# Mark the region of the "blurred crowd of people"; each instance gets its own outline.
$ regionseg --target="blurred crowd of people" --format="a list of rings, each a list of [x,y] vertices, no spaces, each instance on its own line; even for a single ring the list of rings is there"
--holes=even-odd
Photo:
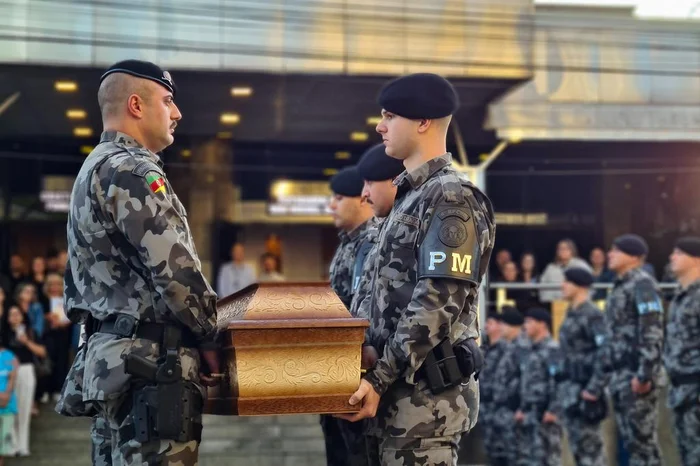
[[[11,256],[8,264],[0,269],[0,388],[3,394],[0,399],[0,456],[29,456],[31,418],[39,414],[39,404],[56,400],[70,366],[71,358],[77,348],[80,329],[67,319],[63,306],[63,276],[67,258],[66,251],[60,250],[32,258],[28,266],[24,258],[16,254]]]

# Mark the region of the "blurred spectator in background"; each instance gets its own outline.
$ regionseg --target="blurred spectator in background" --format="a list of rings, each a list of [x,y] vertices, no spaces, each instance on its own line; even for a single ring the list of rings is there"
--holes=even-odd
[[[30,456],[30,425],[36,385],[35,367],[34,366],[36,358],[46,358],[46,348],[37,342],[37,338],[33,329],[29,316],[17,306],[11,306],[3,316],[0,326],[0,341],[3,346],[14,353],[19,363],[16,386],[17,404],[17,416],[15,422],[14,437],[16,441],[15,452],[21,456]]]
[[[546,267],[540,278],[541,283],[546,284],[557,285],[557,289],[541,290],[539,294],[541,303],[550,303],[556,300],[562,299],[560,287],[564,280],[564,273],[568,268],[575,267],[583,268],[589,271],[592,271],[591,267],[583,260],[578,257],[578,250],[574,242],[569,239],[563,239],[558,243],[556,251],[555,260]]]
[[[4,466],[4,457],[14,455],[14,428],[17,411],[17,398],[15,389],[19,364],[14,354],[0,343],[0,466]]]
[[[1,286],[0,288],[0,317],[4,314],[6,307],[6,299],[7,295],[3,288]]]
[[[46,326],[44,338],[44,342],[49,352],[49,356],[52,362],[52,371],[47,380],[46,389],[47,394],[57,401],[70,366],[70,352],[73,336],[73,325],[64,312],[63,301],[63,277],[57,273],[47,274],[44,291],[49,303],[46,314]]]
[[[533,253],[527,252],[521,256],[519,277],[519,281],[527,283],[538,283],[539,277],[535,257]]]
[[[597,247],[592,249],[589,255],[589,259],[592,267],[592,273],[594,277],[594,283],[612,283],[615,279],[615,273],[607,268],[607,259],[606,254],[601,247]],[[592,296],[592,301],[605,300],[607,296],[607,290],[601,289],[593,291]]]
[[[281,240],[277,234],[272,233],[266,238],[265,245],[265,252],[275,257],[277,262],[277,267],[275,270],[280,273],[282,273],[282,244]]]
[[[45,304],[46,299],[43,292],[43,287],[46,276],[46,262],[43,257],[37,256],[32,259],[30,275],[29,279],[37,291],[37,298],[40,303]],[[45,305],[43,309],[47,309]]]
[[[231,255],[232,261],[222,265],[219,271],[217,283],[217,292],[219,299],[226,297],[256,282],[254,271],[250,264],[245,264],[245,250],[243,245],[239,243],[235,243],[231,249]]]
[[[63,249],[61,249],[58,253],[56,261],[57,270],[56,270],[62,277],[65,273],[66,267],[68,259],[67,250]]]
[[[504,272],[503,270],[506,264],[512,262],[512,258],[511,254],[508,250],[502,249],[496,254],[495,261],[495,265],[496,269],[494,279],[491,281],[504,281]]]
[[[10,257],[9,276],[9,285],[10,289],[5,291],[10,293],[14,293],[18,285],[23,282],[28,280],[28,278],[25,263],[21,256],[14,254]]]
[[[276,256],[266,251],[261,257],[260,266],[261,264],[261,273],[260,273],[257,281],[258,283],[275,282],[282,282],[286,280],[284,276],[279,271],[278,261]]]
[[[530,252],[526,252],[521,257],[521,261],[520,272],[518,278],[519,282],[535,284],[539,282],[539,272],[534,254]],[[529,309],[535,307],[540,307],[539,294],[538,290],[534,289],[522,290],[518,304],[518,308],[525,312]]]
[[[36,337],[41,338],[43,334],[45,321],[44,314],[44,310],[41,304],[38,300],[36,290],[33,284],[29,282],[22,282],[15,288],[14,302],[24,314],[28,315],[30,321]]]

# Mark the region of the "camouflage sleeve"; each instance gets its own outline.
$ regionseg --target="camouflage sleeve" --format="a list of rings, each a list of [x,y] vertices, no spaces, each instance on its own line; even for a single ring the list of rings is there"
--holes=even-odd
[[[634,300],[638,314],[637,327],[639,361],[636,375],[640,382],[651,381],[659,371],[661,362],[661,353],[663,345],[663,306],[659,295],[653,283],[648,280],[642,280],[635,287]]]
[[[609,361],[609,354],[606,349],[606,345],[609,339],[607,327],[606,327],[604,315],[601,313],[589,319],[589,330],[594,341],[596,349],[591,355],[592,375],[588,383],[585,388],[585,390],[597,397],[601,397],[604,387],[607,385],[609,377],[604,368],[611,366],[611,361]]]
[[[450,334],[452,324],[456,321],[465,305],[471,287],[465,282],[449,279],[424,278],[418,281],[411,302],[399,321],[394,334],[387,343],[382,358],[378,360],[374,370],[367,375],[367,379],[379,394],[383,393],[388,387],[401,376],[406,376],[409,383],[413,383],[415,374],[423,363],[429,352]]]
[[[562,354],[558,346],[550,348],[547,360],[548,362],[547,385],[548,391],[548,398],[547,411],[558,416],[562,413],[562,409],[559,396],[557,396],[557,386],[556,375],[558,368],[561,364]]]
[[[145,166],[143,161],[132,170],[116,170],[110,180],[102,180],[101,186],[105,194],[105,208],[117,227],[138,252],[140,259],[150,270],[150,278],[156,291],[162,298],[173,316],[202,340],[212,342],[216,332],[216,295],[209,285],[200,268],[200,263],[192,244],[190,231],[185,219],[174,203],[179,203],[166,188],[164,175],[156,164],[149,162]]]

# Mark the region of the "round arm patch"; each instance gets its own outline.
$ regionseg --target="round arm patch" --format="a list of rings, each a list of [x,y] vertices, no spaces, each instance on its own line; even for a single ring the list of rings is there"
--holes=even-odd
[[[441,207],[436,210],[425,237],[418,250],[418,279],[441,277],[468,281],[477,284],[479,280],[481,253],[480,243],[477,233],[475,220],[468,207]]]

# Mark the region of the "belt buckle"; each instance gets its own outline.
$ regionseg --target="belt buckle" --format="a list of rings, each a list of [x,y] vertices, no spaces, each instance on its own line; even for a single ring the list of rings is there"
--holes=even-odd
[[[120,314],[115,321],[114,328],[118,335],[125,337],[131,337],[135,335],[135,331],[137,326],[137,320],[132,316],[125,314]]]

